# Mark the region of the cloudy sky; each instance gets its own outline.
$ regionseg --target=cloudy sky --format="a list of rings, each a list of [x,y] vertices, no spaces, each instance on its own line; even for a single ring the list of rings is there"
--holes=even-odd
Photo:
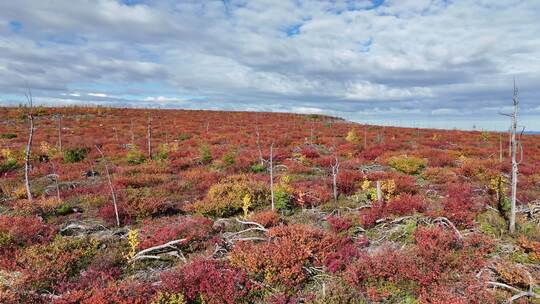
[[[510,111],[513,78],[517,78],[521,99],[522,124],[530,130],[540,130],[540,1],[495,0],[309,0],[160,0],[5,0],[0,2],[0,106],[21,103],[25,86],[32,88],[37,103],[53,105],[96,104],[119,106],[266,111],[286,111],[337,115],[355,121],[390,125],[499,129],[508,128],[508,119],[498,113]]]

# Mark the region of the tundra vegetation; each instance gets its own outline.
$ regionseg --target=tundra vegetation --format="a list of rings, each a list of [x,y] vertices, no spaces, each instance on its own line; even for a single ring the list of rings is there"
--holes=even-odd
[[[20,108],[0,108],[0,303],[278,303],[540,303],[540,135],[499,134],[490,132],[383,127],[355,124],[330,116],[271,113],[118,109],[102,107]],[[520,170],[511,174],[518,161]]]

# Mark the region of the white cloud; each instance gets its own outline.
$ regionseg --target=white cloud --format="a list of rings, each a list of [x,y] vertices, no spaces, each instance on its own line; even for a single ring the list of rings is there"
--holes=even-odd
[[[0,3],[0,46],[0,93],[20,94],[28,82],[38,94],[52,98],[68,94],[81,102],[106,97],[130,95],[129,99],[117,98],[115,102],[138,105],[187,106],[190,101],[194,107],[283,110],[316,109],[353,118],[351,113],[370,112],[381,116],[399,114],[405,118],[417,113],[441,117],[477,113],[477,109],[502,107],[508,104],[512,77],[516,76],[521,87],[523,113],[536,111],[540,77],[540,2],[512,0],[491,1],[455,0],[388,0],[373,10],[371,1],[232,0],[228,1],[146,1],[139,5],[125,5],[113,0],[84,1],[56,0],[47,2],[20,0]],[[184,100],[183,96],[206,96],[206,101]],[[21,28],[16,31],[10,30],[10,21],[20,22]],[[298,31],[289,37],[287,33],[292,27]],[[146,96],[158,96],[148,101]]]

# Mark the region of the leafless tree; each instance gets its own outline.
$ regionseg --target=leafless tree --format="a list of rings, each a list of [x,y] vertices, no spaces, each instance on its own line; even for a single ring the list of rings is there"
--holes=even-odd
[[[376,189],[377,201],[380,202],[382,201],[382,192],[381,181],[377,180],[376,183]]]
[[[135,138],[133,126],[133,119],[130,119],[130,127],[131,141],[131,145],[134,146],[135,144]]]
[[[273,177],[273,168],[274,170],[273,163],[273,142],[270,146],[269,166],[270,180],[271,200],[271,210],[274,211],[275,209],[274,196]]]
[[[518,89],[514,80],[513,96],[512,98],[513,110],[512,114],[502,114],[511,117],[510,138],[510,147],[512,167],[511,176],[511,207],[509,219],[509,231],[511,234],[515,234],[516,214],[516,202],[518,175],[518,167],[521,162],[523,158],[523,150],[521,144],[520,138],[523,133],[524,129],[522,131],[519,138],[517,134],[518,120],[519,102]],[[517,159],[517,153],[518,147],[521,151],[521,156],[519,162]]]
[[[338,198],[337,183],[337,177],[339,173],[339,167],[340,165],[338,155],[336,150],[335,153],[334,161],[331,165],[332,174],[333,188],[333,193],[334,199],[336,202]]]
[[[59,186],[59,176],[56,172],[56,168],[54,162],[55,161],[51,161],[51,165],[53,173],[53,176],[55,184],[56,192],[58,201],[59,200],[61,200],[61,198]]]
[[[59,151],[61,154],[62,150],[62,129],[61,118],[61,114],[57,114],[56,116],[57,120],[58,136],[58,145]]]
[[[98,146],[99,145],[94,145],[101,156],[101,157],[104,163],[105,169],[107,176],[108,184],[110,189],[114,207],[116,219],[117,226],[120,226],[120,221],[118,212],[118,208],[117,204],[115,191],[112,183],[112,179],[110,173],[107,160],[106,159],[102,151]]]
[[[32,140],[33,140],[34,125],[33,108],[33,99],[32,94],[30,89],[28,89],[27,93],[25,93],[26,98],[28,102],[29,106],[27,115],[29,123],[29,134],[28,141],[26,146],[25,155],[25,168],[24,172],[25,176],[25,186],[28,199],[31,203],[33,199],[31,191],[29,180],[30,160]]]
[[[151,159],[152,157],[152,143],[151,145],[152,137],[152,118],[149,114],[148,116],[147,127],[147,140],[148,158]]]
[[[262,149],[260,141],[260,135],[259,128],[260,127],[256,126],[256,142],[259,155],[259,161],[262,167],[263,165],[264,167],[264,161],[263,156]]]

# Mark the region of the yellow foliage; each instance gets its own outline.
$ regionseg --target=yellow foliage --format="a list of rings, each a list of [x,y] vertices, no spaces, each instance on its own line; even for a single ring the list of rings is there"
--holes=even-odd
[[[137,229],[130,229],[128,233],[128,239],[129,249],[128,253],[124,256],[128,261],[132,259],[135,255],[137,253],[137,249],[139,245],[139,234]]]
[[[351,143],[360,143],[361,139],[357,134],[355,129],[353,128],[348,132],[346,137],[345,140]]]
[[[243,204],[242,208],[244,213],[244,217],[247,217],[248,215],[249,209],[251,206],[251,196],[248,194],[246,194],[243,199]]]
[[[381,181],[381,192],[384,200],[389,200],[395,196],[396,186],[395,181],[392,179],[386,180]],[[375,201],[377,198],[377,194],[376,183],[366,179],[365,178],[361,185],[361,190],[365,192],[372,201]]]
[[[421,170],[425,168],[427,164],[427,161],[421,158],[416,157],[412,156],[408,156],[404,155],[406,156],[392,157],[388,160],[388,164],[393,168],[404,173],[409,174],[418,174]]]
[[[42,212],[46,214],[52,213],[58,209],[63,203],[63,201],[58,199],[57,197],[47,197],[49,198],[42,199],[38,201],[37,202],[38,205]]]
[[[57,155],[58,155],[59,151],[58,147],[52,146],[47,142],[41,142],[40,145],[40,152],[48,156],[49,157],[53,157]]]
[[[184,298],[183,294],[179,293],[172,294],[170,293],[164,292],[159,292],[155,297],[151,303],[152,304],[186,304],[185,298]]]

